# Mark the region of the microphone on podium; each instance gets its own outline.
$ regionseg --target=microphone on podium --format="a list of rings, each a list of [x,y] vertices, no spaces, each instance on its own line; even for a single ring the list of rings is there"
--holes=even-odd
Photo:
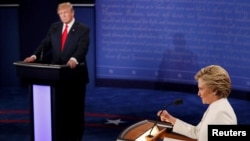
[[[151,135],[153,128],[156,126],[157,122],[159,119],[163,111],[164,108],[165,110],[168,106],[175,105],[179,105],[183,103],[183,100],[181,99],[177,99],[172,102],[167,104],[162,110],[159,115],[159,117],[158,115],[152,127],[151,128],[150,133],[149,131],[149,135],[147,135],[147,137],[151,138],[154,136],[152,135]]]

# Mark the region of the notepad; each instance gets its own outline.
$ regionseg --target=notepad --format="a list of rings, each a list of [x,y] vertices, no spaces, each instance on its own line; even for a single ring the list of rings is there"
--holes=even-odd
[[[176,139],[165,137],[164,137],[163,141],[183,141],[185,140]]]
[[[138,138],[134,141],[146,141],[146,136],[149,135],[151,128],[150,129]],[[158,132],[159,134],[159,130],[157,126],[155,126],[152,131],[151,134],[151,135],[155,136]]]

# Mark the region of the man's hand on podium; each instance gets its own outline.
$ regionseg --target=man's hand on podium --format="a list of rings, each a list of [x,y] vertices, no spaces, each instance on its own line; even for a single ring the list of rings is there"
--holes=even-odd
[[[36,58],[36,56],[32,55],[32,56],[25,58],[24,61],[26,63],[30,63],[35,62]]]
[[[72,69],[76,68],[77,64],[77,62],[72,59],[70,59],[67,63],[68,66]]]

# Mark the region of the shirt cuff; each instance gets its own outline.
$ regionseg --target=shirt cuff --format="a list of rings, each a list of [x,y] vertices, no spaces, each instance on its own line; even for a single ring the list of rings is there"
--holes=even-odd
[[[72,60],[77,64],[78,64],[78,60],[77,62],[76,58],[72,57],[69,59]]]
[[[32,57],[36,60],[37,59],[36,55],[32,55],[31,57]]]

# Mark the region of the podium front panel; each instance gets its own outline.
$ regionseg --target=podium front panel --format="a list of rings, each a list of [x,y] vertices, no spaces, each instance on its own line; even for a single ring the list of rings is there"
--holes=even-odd
[[[34,141],[52,141],[52,122],[51,97],[51,90],[50,86],[36,85],[32,85],[33,97],[32,95],[33,101],[33,118],[34,124],[33,122],[34,130]]]
[[[84,63],[78,65],[76,68],[72,69],[69,66],[65,65],[41,64],[37,63],[26,63],[21,61],[19,62],[15,62],[16,70],[17,75],[29,85],[30,100],[31,102],[30,110],[31,126],[32,130],[31,139],[33,141],[55,141],[70,140],[70,138],[81,138],[83,130],[82,126],[84,123],[82,111],[83,111],[83,108],[79,108],[84,104],[84,98],[85,86],[86,80],[84,79],[85,75],[85,69]],[[73,119],[75,121],[70,121]],[[74,129],[75,131],[71,130]]]

